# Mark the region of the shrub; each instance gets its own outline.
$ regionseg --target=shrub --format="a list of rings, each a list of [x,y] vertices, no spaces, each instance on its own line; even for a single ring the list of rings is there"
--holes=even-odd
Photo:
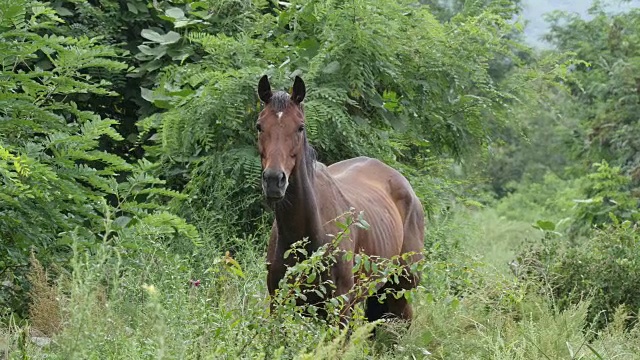
[[[619,306],[624,305],[633,313],[637,314],[640,309],[640,294],[637,290],[637,286],[640,282],[640,238],[637,225],[633,225],[628,220],[619,224],[608,225],[602,229],[597,230],[584,242],[569,249],[558,262],[553,265],[551,269],[554,276],[551,277],[554,294],[559,306],[564,309],[586,297],[592,297],[589,309],[589,318],[595,320],[600,328],[612,320],[615,312]]]
[[[550,227],[542,227],[547,235],[541,245],[533,247],[519,257],[520,276],[538,283],[542,292],[550,296],[560,310],[568,309],[586,299],[590,299],[587,321],[593,322],[596,329],[602,329],[611,321],[618,308],[625,306],[631,313],[636,315],[640,309],[640,295],[637,291],[637,285],[640,281],[640,237],[637,224],[626,221],[619,223],[613,216],[614,222],[595,230],[578,244],[569,244],[559,241],[558,237],[553,235],[553,228],[550,222],[542,222]],[[630,329],[634,323],[631,316],[626,323]]]
[[[586,234],[594,227],[600,227],[617,219],[630,221],[634,223],[640,222],[639,202],[637,197],[630,191],[631,177],[623,174],[621,168],[617,166],[611,166],[604,160],[603,162],[593,164],[594,171],[586,176],[581,191],[584,198],[577,201],[578,207],[570,231],[573,236]]]
[[[451,185],[432,175],[446,162],[445,157],[459,159],[486,147],[486,141],[510,120],[508,106],[525,87],[503,87],[492,79],[490,60],[496,58],[509,58],[514,66],[521,63],[511,43],[502,37],[515,29],[506,19],[510,18],[502,8],[490,7],[473,13],[468,20],[464,16],[443,25],[424,7],[397,1],[356,1],[349,2],[319,1],[308,4],[304,1],[281,2],[272,6],[262,1],[243,7],[243,21],[236,22],[241,35],[219,30],[215,26],[190,28],[185,32],[176,21],[171,31],[186,33],[173,46],[188,46],[203,54],[201,61],[162,67],[154,89],[144,89],[144,98],[165,111],[142,120],[139,125],[145,135],[154,133],[158,146],[146,148],[161,160],[166,179],[178,190],[186,186],[186,193],[198,198],[188,205],[197,213],[209,203],[226,210],[227,202],[246,202],[247,216],[224,220],[240,231],[253,231],[250,220],[263,209],[261,202],[251,195],[259,191],[260,159],[255,149],[254,123],[260,109],[255,87],[261,74],[268,74],[277,89],[287,89],[294,75],[302,75],[309,91],[305,99],[306,127],[311,143],[318,151],[320,160],[328,164],[351,157],[365,155],[377,157],[398,168],[397,161],[414,169],[413,185],[424,178],[424,200],[435,199]],[[159,43],[140,48],[148,52],[150,47],[166,56]],[[183,11],[187,19],[196,21],[196,13]],[[219,186],[216,182],[229,182],[230,187]],[[168,8],[167,13],[183,13]],[[533,79],[540,75],[532,70]],[[429,207],[434,201],[423,201]]]
[[[68,263],[74,238],[83,239],[77,246],[91,252],[99,242],[111,241],[116,230],[128,231],[138,224],[133,231],[170,233],[178,230],[194,240],[198,235],[179,218],[166,212],[163,200],[181,196],[162,187],[164,182],[148,174],[154,166],[144,159],[133,165],[116,154],[101,150],[102,141],[121,141],[122,137],[115,129],[117,121],[81,109],[73,100],[77,94],[91,94],[100,98],[115,95],[110,89],[110,82],[90,75],[90,70],[100,69],[105,72],[122,72],[127,66],[115,60],[116,52],[112,47],[100,45],[96,38],[41,35],[62,21],[49,5],[35,1],[20,0],[16,1],[0,0],[0,60],[3,64],[0,83],[0,214],[0,276],[3,285],[0,294],[0,317],[13,313],[24,316],[27,310],[26,294],[30,288],[26,278],[31,251],[46,270],[52,263],[63,267]]]

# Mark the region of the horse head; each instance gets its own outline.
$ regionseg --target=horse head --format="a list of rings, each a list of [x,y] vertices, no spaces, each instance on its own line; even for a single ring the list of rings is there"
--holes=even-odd
[[[260,154],[262,166],[262,185],[264,194],[268,201],[275,202],[283,199],[295,167],[304,161],[306,145],[305,120],[302,105],[305,95],[305,85],[302,79],[296,75],[291,95],[283,91],[272,92],[268,78],[265,74],[260,80],[258,86],[258,96],[265,105],[260,113],[256,125],[258,133],[258,149]]]

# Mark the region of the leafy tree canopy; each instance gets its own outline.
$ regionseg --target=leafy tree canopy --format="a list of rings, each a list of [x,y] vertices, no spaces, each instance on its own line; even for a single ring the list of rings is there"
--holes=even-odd
[[[586,165],[603,160],[622,167],[632,178],[636,186],[640,181],[640,136],[637,115],[640,109],[640,13],[637,9],[613,16],[605,12],[601,4],[595,3],[590,11],[593,16],[592,20],[585,20],[571,14],[559,12],[552,14],[549,19],[553,27],[547,38],[561,50],[574,52],[587,63],[576,67],[573,80],[570,84],[575,106],[573,115],[581,120],[582,127],[580,137],[585,141],[576,147],[577,155],[584,159]]]
[[[200,190],[230,176],[248,192],[255,192],[260,169],[255,147],[254,121],[260,108],[255,89],[259,76],[268,74],[277,88],[286,89],[295,75],[302,75],[309,90],[305,103],[308,134],[311,142],[319,151],[321,160],[328,163],[358,155],[370,155],[386,160],[425,169],[426,159],[436,155],[458,159],[481,152],[508,121],[510,107],[528,88],[500,82],[490,73],[495,59],[514,65],[523,65],[521,53],[525,48],[509,37],[517,28],[498,4],[471,13],[462,21],[442,23],[430,13],[429,8],[404,1],[295,1],[275,6],[266,2],[255,2],[228,14],[238,27],[221,29],[202,27],[192,5],[177,5],[161,9],[172,18],[172,25],[159,31],[141,33],[149,40],[138,48],[148,58],[165,56],[169,49],[176,53],[188,48],[203,55],[197,63],[183,62],[163,68],[154,89],[143,89],[143,97],[165,110],[140,122],[143,133],[154,133],[160,144],[146,149],[165,161],[169,183],[180,187],[194,178],[193,187]]]

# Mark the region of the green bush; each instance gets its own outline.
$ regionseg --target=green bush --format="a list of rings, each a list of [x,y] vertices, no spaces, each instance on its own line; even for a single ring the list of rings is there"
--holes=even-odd
[[[630,190],[631,177],[623,174],[621,167],[611,166],[604,160],[603,162],[593,164],[594,170],[585,177],[581,188],[582,198],[577,200],[578,205],[573,223],[570,230],[573,236],[585,235],[594,227],[600,227],[604,224],[611,223],[615,219],[626,220],[636,223],[640,221],[639,200]]]
[[[637,224],[633,224],[629,221],[615,222],[595,230],[577,244],[569,245],[553,231],[553,222],[538,222],[547,235],[541,245],[533,246],[519,257],[517,273],[520,277],[537,283],[541,291],[551,297],[557,309],[564,310],[588,299],[589,303],[587,322],[594,324],[595,329],[602,329],[612,320],[615,312],[623,305],[631,315],[625,323],[629,329],[636,323],[640,305],[640,294],[637,290],[637,285],[640,281],[640,237]]]
[[[0,60],[2,67],[0,74],[0,213],[0,279],[2,283],[0,294],[0,315],[4,320],[11,312],[23,317],[28,305],[25,296],[29,288],[25,275],[29,267],[29,257],[31,253],[47,268],[54,264],[62,269],[68,264],[73,239],[83,239],[78,245],[85,251],[92,252],[98,243],[112,241],[115,231],[158,232],[180,232],[192,239],[197,239],[197,233],[181,219],[165,211],[164,199],[180,197],[178,193],[163,188],[164,181],[150,175],[154,165],[144,159],[132,164],[114,153],[102,150],[103,141],[122,141],[122,137],[115,129],[117,121],[80,108],[74,100],[78,94],[91,94],[97,97],[113,96],[109,82],[91,75],[90,70],[99,69],[108,73],[120,73],[127,67],[116,59],[116,52],[112,47],[100,45],[96,38],[43,35],[63,20],[48,5],[37,1],[16,1],[0,0]]]
[[[513,220],[523,220],[531,222],[541,219],[547,219],[557,223],[563,223],[567,220],[568,233],[572,241],[579,236],[587,236],[592,228],[601,226],[611,222],[611,214],[620,219],[636,222],[640,219],[640,214],[638,210],[639,200],[630,190],[631,178],[623,174],[621,168],[609,166],[607,161],[600,163],[595,163],[591,172],[582,177],[563,179],[550,171],[545,174],[542,181],[538,182],[525,176],[522,182],[509,184],[514,191],[497,202],[495,207],[499,214]]]
[[[624,305],[633,315],[637,316],[640,310],[640,294],[637,290],[637,286],[640,282],[640,237],[637,226],[628,221],[617,224],[613,224],[596,231],[585,241],[567,250],[550,268],[551,276],[551,287],[560,308],[566,308],[590,296],[589,320],[595,320],[598,327],[602,327],[613,319],[613,315],[620,305]],[[632,325],[638,320],[636,316],[636,320],[629,319],[627,325]]]
[[[640,53],[640,10],[636,8],[630,11],[612,15],[607,9],[607,1],[594,1],[589,18],[584,18],[575,13],[563,12],[554,12],[547,17],[552,29],[546,38],[561,51],[570,51],[586,62],[575,67],[570,79],[565,82],[571,91],[572,99],[565,104],[565,117],[579,119],[580,127],[576,128],[573,136],[576,140],[571,147],[577,164],[586,169],[593,163],[605,160],[613,166],[620,166],[624,174],[631,176],[631,181],[634,186],[640,185],[640,142],[640,128],[637,124],[637,115],[640,110],[640,83],[637,75],[640,68],[638,57]]]
[[[271,312],[265,284],[266,269],[262,252],[250,247],[243,248],[233,256],[216,245],[195,248],[192,254],[177,254],[171,251],[172,241],[191,241],[188,237],[156,232],[143,232],[144,226],[137,225],[138,231],[116,231],[115,241],[96,245],[94,254],[90,255],[80,249],[82,239],[75,238],[73,244],[72,273],[60,275],[54,285],[49,285],[41,267],[36,265],[31,277],[39,290],[33,293],[35,307],[30,324],[32,333],[43,334],[43,329],[56,328],[56,332],[44,332],[54,342],[39,349],[23,337],[21,346],[22,356],[37,355],[55,359],[95,358],[99,357],[136,359],[150,357],[219,359],[224,358],[316,358],[323,354],[326,359],[349,357],[361,358],[361,354],[373,354],[375,344],[367,340],[374,325],[366,325],[361,305],[357,305],[350,323],[353,334],[349,337],[337,327],[347,297],[326,298],[322,300],[329,312],[326,320],[303,316],[303,310],[312,313],[318,303],[304,307],[295,305],[296,300],[313,290],[327,292],[334,286],[331,281],[320,282],[323,286],[315,287],[309,284],[340,256],[348,255],[330,244],[307,255],[304,247],[294,247],[288,256],[309,255],[289,268],[281,288],[273,298],[277,306]],[[354,296],[370,294],[381,280],[397,281],[404,268],[390,262],[376,261],[364,255],[350,253],[357,267],[371,271],[374,276],[362,275],[359,284],[352,289]],[[347,239],[350,225],[367,226],[366,222],[348,217],[341,233],[336,235],[335,240]],[[146,242],[146,247],[123,258],[123,244]],[[207,269],[199,268],[205,256],[209,256]],[[411,298],[412,292],[406,292],[399,295]],[[199,260],[194,267],[192,256]],[[60,314],[55,319],[50,313]]]

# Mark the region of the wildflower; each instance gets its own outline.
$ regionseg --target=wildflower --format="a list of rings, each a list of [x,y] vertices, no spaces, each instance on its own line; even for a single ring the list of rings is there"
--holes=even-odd
[[[154,285],[150,285],[144,284],[142,286],[149,294],[150,295],[154,295],[158,292],[157,291]]]

